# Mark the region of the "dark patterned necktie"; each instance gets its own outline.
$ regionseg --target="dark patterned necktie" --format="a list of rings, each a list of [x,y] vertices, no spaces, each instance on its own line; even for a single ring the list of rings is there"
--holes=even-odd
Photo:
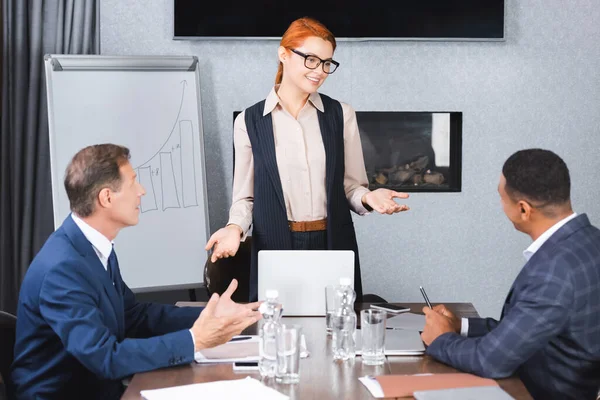
[[[107,270],[110,278],[118,292],[120,293],[120,287],[118,278],[119,274],[118,270],[119,268],[117,259],[116,254],[114,248],[114,244],[108,260]]]
[[[124,325],[123,302],[123,287],[121,283],[122,281],[119,277],[119,267],[117,258],[113,245],[113,249],[109,256],[107,266],[107,270],[110,278],[113,283],[117,296],[118,305],[116,310],[118,322],[118,329],[117,336],[119,340],[124,340]]]

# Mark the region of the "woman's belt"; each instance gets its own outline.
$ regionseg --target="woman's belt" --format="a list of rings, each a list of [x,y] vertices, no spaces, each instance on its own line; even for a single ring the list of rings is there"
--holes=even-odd
[[[321,219],[323,220],[309,221],[288,221],[289,227],[292,232],[303,232],[322,231],[326,230],[327,226],[327,219]]]

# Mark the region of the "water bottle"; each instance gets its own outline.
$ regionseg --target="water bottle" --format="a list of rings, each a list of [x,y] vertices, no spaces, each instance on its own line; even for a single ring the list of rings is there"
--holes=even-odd
[[[262,377],[274,377],[276,372],[277,363],[276,346],[276,340],[277,330],[280,325],[280,320],[282,308],[278,301],[278,290],[266,290],[266,300],[259,306],[259,311],[262,315],[262,321],[259,333],[259,371]]]
[[[336,313],[334,317],[332,340],[332,348],[334,360],[346,360],[355,358],[355,336],[357,320],[356,314],[354,310],[354,303],[356,294],[352,287],[350,278],[340,278],[340,284],[336,289]]]

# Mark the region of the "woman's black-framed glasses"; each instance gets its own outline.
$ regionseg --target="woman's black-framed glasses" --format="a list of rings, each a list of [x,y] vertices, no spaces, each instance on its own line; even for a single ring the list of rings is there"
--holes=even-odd
[[[322,69],[324,73],[331,74],[336,71],[336,70],[339,65],[339,63],[333,60],[323,60],[316,56],[303,53],[295,49],[289,49],[294,53],[304,58],[304,64],[306,68],[311,69],[315,69],[322,65]]]

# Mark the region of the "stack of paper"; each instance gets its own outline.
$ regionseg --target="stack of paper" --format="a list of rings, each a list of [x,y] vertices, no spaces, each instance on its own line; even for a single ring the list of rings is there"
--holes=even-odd
[[[195,361],[198,363],[221,363],[244,362],[259,361],[259,339],[257,335],[250,335],[248,336],[242,336],[234,338],[233,340],[222,345],[200,351],[195,353]],[[303,334],[301,337],[301,358],[306,358],[310,355],[307,349],[306,341]],[[248,339],[242,340],[234,340],[242,337]]]
[[[258,336],[253,335],[248,340],[231,341],[213,348],[205,349],[195,353],[195,360],[199,363],[225,363],[239,361],[247,362],[259,360]]]
[[[186,400],[211,399],[228,400],[251,399],[274,400],[286,400],[290,398],[282,394],[271,388],[267,387],[257,380],[250,377],[244,379],[195,384],[152,390],[145,390],[141,391],[142,397],[147,400]]]

